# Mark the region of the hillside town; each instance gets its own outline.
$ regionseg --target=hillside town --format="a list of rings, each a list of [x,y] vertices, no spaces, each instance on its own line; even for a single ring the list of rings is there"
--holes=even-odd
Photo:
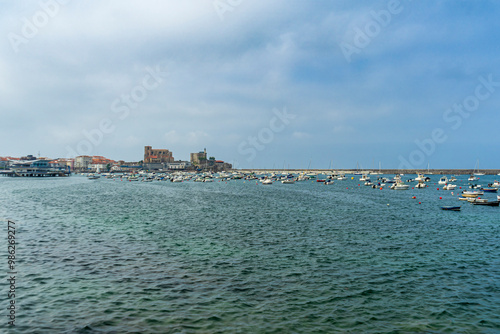
[[[190,154],[190,161],[175,160],[171,151],[167,149],[154,149],[150,146],[145,146],[143,160],[139,161],[128,162],[123,160],[114,160],[101,156],[90,156],[84,155],[73,158],[61,158],[37,157],[30,155],[19,157],[0,157],[0,174],[7,176],[32,176],[36,177],[45,176],[66,176],[72,173],[119,172],[132,172],[141,170],[148,171],[205,171],[218,172],[232,169],[232,165],[214,157],[208,157],[206,149],[202,151]]]

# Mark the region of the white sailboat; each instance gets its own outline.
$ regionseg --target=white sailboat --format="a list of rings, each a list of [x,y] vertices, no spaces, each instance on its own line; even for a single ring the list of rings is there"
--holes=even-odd
[[[478,166],[479,168],[479,158],[476,163],[476,167],[475,167],[473,175],[477,176],[481,176],[485,175],[484,173],[480,172]]]

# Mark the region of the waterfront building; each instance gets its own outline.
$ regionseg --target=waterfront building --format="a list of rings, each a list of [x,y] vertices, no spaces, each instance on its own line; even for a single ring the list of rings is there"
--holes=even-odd
[[[206,147],[204,150],[197,153],[191,153],[190,155],[190,159],[191,163],[195,165],[199,165],[204,164],[207,160],[207,156]]]
[[[193,166],[192,165],[190,162],[186,161],[177,161],[170,163],[166,164],[167,168],[170,170],[184,170],[189,169]]]
[[[9,163],[9,159],[1,157],[0,158],[0,169],[4,169],[8,167]]]
[[[92,162],[92,157],[90,156],[77,156],[75,159],[75,169],[82,170],[87,170]]]
[[[2,171],[0,174],[1,175],[16,177],[47,177],[64,176],[68,176],[70,173],[69,169],[66,168],[66,166],[62,166],[57,163],[54,163],[48,160],[32,160],[24,161],[20,160],[11,162],[10,170]]]
[[[172,153],[167,149],[154,149],[150,146],[145,146],[144,154],[144,158],[143,162],[146,164],[155,163],[167,163],[174,162],[174,159]]]
[[[62,166],[67,166],[65,167],[70,168],[70,170],[74,170],[75,166],[75,159],[69,158],[71,159],[65,159],[62,158],[52,161],[52,163],[57,163]]]

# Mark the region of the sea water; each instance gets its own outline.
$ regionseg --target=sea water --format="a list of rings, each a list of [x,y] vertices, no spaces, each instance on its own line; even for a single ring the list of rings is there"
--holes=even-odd
[[[0,216],[3,225],[0,240],[0,266],[3,277],[8,278],[7,219],[16,223],[16,327],[7,326],[8,283],[0,285],[1,328],[13,333],[116,333],[135,332],[158,333],[328,333],[343,332],[386,333],[413,332],[494,333],[500,331],[500,208],[477,206],[458,201],[458,193],[467,188],[467,176],[460,176],[455,191],[437,190],[439,177],[434,174],[428,188],[399,191],[367,187],[357,177],[328,186],[312,181],[264,186],[254,181],[236,181],[207,183],[133,182],[117,179],[89,180],[83,177],[55,178],[0,178]],[[440,211],[442,205],[461,205],[461,212]],[[479,181],[485,185],[495,179],[486,175]],[[496,194],[485,194],[486,198],[494,199]]]

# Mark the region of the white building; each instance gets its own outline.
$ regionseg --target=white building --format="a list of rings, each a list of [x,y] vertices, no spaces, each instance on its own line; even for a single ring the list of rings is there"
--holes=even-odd
[[[168,163],[166,164],[168,169],[171,170],[183,170],[192,165],[190,162],[184,161],[176,161],[174,162]]]
[[[107,164],[89,164],[88,167],[91,171],[96,172],[106,172],[107,170]]]
[[[75,158],[75,169],[88,169],[91,163],[93,158],[90,156],[79,156]]]

